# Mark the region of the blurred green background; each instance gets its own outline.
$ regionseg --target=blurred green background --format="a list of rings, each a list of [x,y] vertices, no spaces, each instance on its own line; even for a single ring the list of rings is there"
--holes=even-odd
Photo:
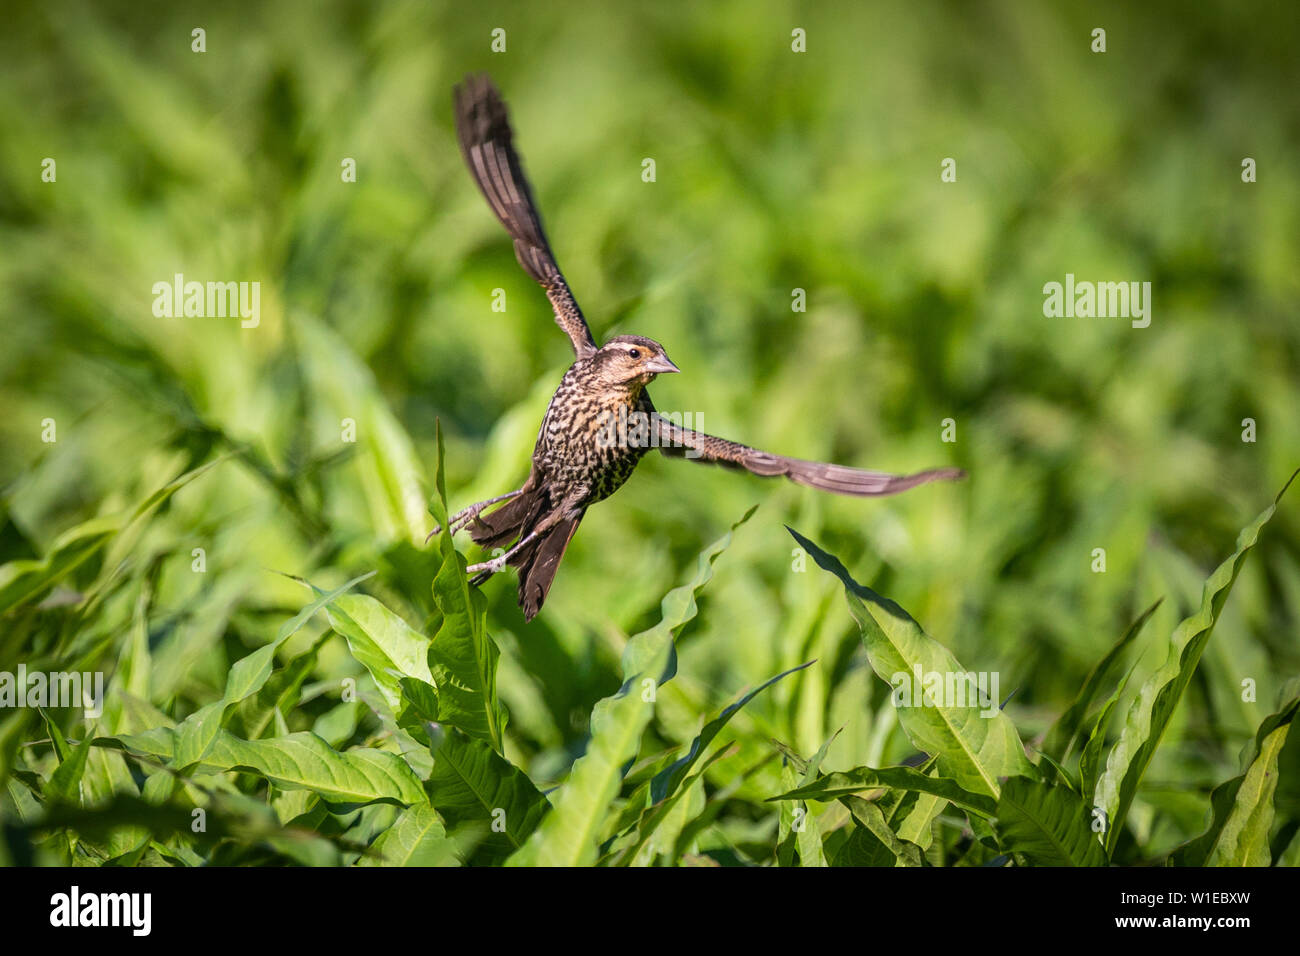
[[[618,653],[711,542],[757,502],[679,639],[680,667],[655,724],[664,745],[681,742],[741,689],[813,657],[818,663],[757,699],[732,723],[743,752],[711,768],[709,780],[736,784],[718,828],[739,848],[776,827],[762,800],[779,788],[769,738],[810,754],[843,725],[824,766],[835,770],[909,755],[832,578],[797,571],[787,523],[842,556],[857,578],[901,603],[970,669],[997,671],[1024,739],[1046,728],[1136,612],[1164,594],[1130,688],[1161,659],[1160,641],[1199,599],[1200,583],[1300,462],[1300,176],[1300,64],[1294,53],[1300,9],[1292,4],[785,3],[749,0],[715,4],[11,4],[0,44],[0,298],[6,341],[0,352],[0,562],[44,554],[68,527],[125,509],[208,455],[238,453],[180,493],[112,569],[93,559],[60,584],[69,593],[112,574],[102,615],[45,639],[46,606],[0,636],[0,667],[60,660],[112,667],[133,626],[145,628],[153,659],[146,696],[177,719],[220,695],[228,663],[267,640],[304,595],[280,570],[328,587],[379,566],[367,588],[419,624],[430,611],[422,542],[440,419],[452,509],[520,485],[542,412],[572,353],[463,167],[452,130],[450,87],[469,71],[489,70],[504,93],[557,257],[599,340],[624,331],[655,337],[684,372],[653,385],[659,408],[702,413],[704,430],[791,455],[895,471],[959,464],[971,477],[884,500],[851,500],[652,455],[620,494],[588,513],[540,617],[526,626],[514,604],[514,573],[487,584],[512,756],[541,784],[557,781],[582,747],[591,704],[618,686]],[[1209,787],[1236,771],[1237,753],[1300,664],[1300,520],[1286,500],[1242,576],[1132,817],[1153,853],[1201,831]],[[188,279],[261,282],[261,326],[220,318],[155,318],[151,286],[182,272]],[[1043,284],[1077,278],[1153,283],[1153,322],[1043,317]],[[316,679],[361,672],[338,639],[324,644]],[[1092,28],[1107,29],[1107,53],[1090,52]],[[1242,158],[1258,162],[1258,183],[1241,182]],[[957,160],[957,182],[940,182],[943,158]],[[791,52],[793,28],[807,30],[807,53]],[[341,442],[342,419],[357,421],[357,443]],[[807,290],[807,312],[791,312],[792,289]],[[206,53],[191,52],[192,28],[206,29]],[[57,160],[57,183],[41,181],[43,158]],[[356,159],[357,182],[340,181],[343,158]],[[1106,549],[1106,573],[1092,573],[1093,548]],[[1244,678],[1258,682],[1257,702],[1241,701]],[[955,419],[957,442],[940,441],[943,419]],[[496,27],[506,29],[506,53],[489,50]],[[1243,418],[1257,422],[1257,442],[1242,442]]]

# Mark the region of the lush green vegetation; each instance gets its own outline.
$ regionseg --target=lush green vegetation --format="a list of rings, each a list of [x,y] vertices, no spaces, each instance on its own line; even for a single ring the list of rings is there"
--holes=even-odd
[[[1296,12],[1285,4],[1031,9],[1027,5],[741,3],[643,8],[420,4],[145,9],[125,2],[16,9],[0,40],[0,301],[8,332],[0,376],[0,673],[102,672],[104,707],[0,707],[0,856],[8,863],[932,864],[1293,864],[1300,860],[1300,739],[1288,735],[1300,698],[1300,492],[1279,493],[1300,461],[1300,253]],[[703,414],[702,429],[791,454],[898,471],[955,463],[970,479],[878,501],[850,500],[657,456],[583,522],[541,616],[525,625],[508,574],[477,590],[466,585],[467,540],[424,536],[445,511],[516,487],[569,348],[463,169],[451,132],[450,85],[489,68],[506,95],[558,257],[599,338],[631,330],[661,340],[684,373],[655,383],[659,407]],[[1152,282],[1152,322],[1044,316],[1042,286],[1065,278]],[[156,317],[154,287],[174,278],[260,283],[260,319]],[[996,673],[1005,705],[894,706],[890,677],[915,671]],[[493,27],[507,29],[507,53],[488,51]],[[1095,26],[1107,28],[1107,53],[1089,51]],[[792,28],[807,30],[807,53],[790,51]]]

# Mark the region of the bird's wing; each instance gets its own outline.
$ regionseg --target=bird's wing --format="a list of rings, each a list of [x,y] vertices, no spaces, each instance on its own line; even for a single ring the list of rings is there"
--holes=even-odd
[[[597,349],[590,330],[552,254],[520,160],[513,146],[507,110],[500,93],[486,75],[468,77],[454,91],[457,134],[464,158],[474,179],[497,217],[513,239],[517,259],[528,274],[543,286],[554,311],[557,323],[569,337],[579,358],[585,358]]]
[[[734,468],[742,468],[754,474],[767,477],[785,477],[797,483],[825,491],[852,496],[884,496],[898,493],[931,481],[965,478],[965,472],[956,468],[933,469],[909,475],[897,475],[781,456],[682,427],[652,411],[652,439],[665,455],[688,458]]]

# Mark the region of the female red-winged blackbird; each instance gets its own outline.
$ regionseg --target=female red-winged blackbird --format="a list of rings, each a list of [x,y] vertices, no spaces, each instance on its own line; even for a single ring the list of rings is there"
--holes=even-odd
[[[562,557],[588,506],[616,492],[652,446],[667,454],[744,469],[761,476],[783,476],[801,484],[846,495],[875,496],[894,494],[933,480],[963,478],[961,469],[945,468],[901,476],[779,456],[685,428],[657,414],[645,388],[658,374],[679,372],[658,342],[636,335],[618,335],[599,348],[553,257],[512,139],[506,108],[498,90],[486,76],[470,77],[454,93],[458,138],[470,172],[496,215],[512,237],[519,264],[545,289],[558,323],[572,341],[576,356],[547,408],[533,452],[531,472],[523,488],[468,507],[449,519],[452,532],[469,525],[473,540],[488,548],[514,543],[499,558],[469,567],[477,585],[508,565],[519,569],[518,601],[529,621],[541,608]],[[504,506],[484,515],[486,507],[504,502]]]

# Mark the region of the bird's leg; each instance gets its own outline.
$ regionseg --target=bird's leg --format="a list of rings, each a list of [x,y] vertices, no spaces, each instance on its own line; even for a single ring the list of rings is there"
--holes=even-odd
[[[453,534],[465,527],[481,513],[486,508],[496,503],[512,499],[522,493],[522,488],[472,505],[458,512],[449,519],[449,527]],[[433,529],[426,538],[426,542],[441,531],[441,526],[436,523]]]
[[[563,508],[557,508],[540,521],[531,532],[517,541],[508,551],[489,561],[469,566],[465,569],[467,574],[477,574],[483,579],[504,569],[509,559],[521,549],[554,527],[568,512]]]
[[[465,570],[467,574],[481,573],[487,576],[497,573],[504,569],[510,557],[530,542],[536,539],[543,532],[539,530],[534,530],[515,544],[507,551],[492,560],[468,566]]]

